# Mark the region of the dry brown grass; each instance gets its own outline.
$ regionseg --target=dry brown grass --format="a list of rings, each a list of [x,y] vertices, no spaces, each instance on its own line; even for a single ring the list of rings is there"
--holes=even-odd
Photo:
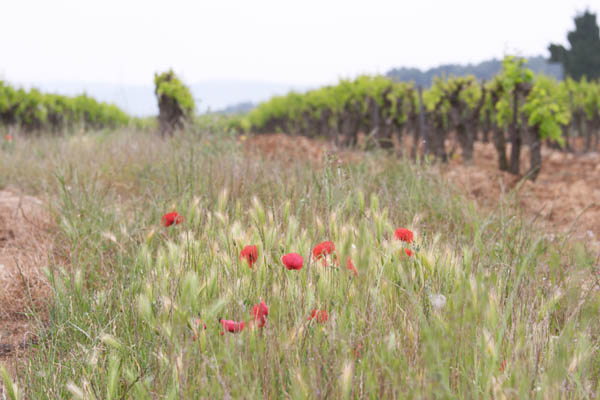
[[[52,250],[52,243],[49,231],[50,220],[42,202],[36,198],[22,195],[15,190],[1,190],[0,195],[0,361],[20,354],[34,338],[31,327],[32,321],[31,311],[35,311],[37,315],[43,315],[50,292],[48,281],[42,270],[47,263],[48,256]]]
[[[293,136],[281,133],[268,134],[254,135],[247,138],[244,135],[241,140],[244,150],[248,153],[253,154],[260,153],[265,159],[272,160],[277,160],[291,163],[301,160],[309,161],[313,166],[323,166],[325,159],[325,153],[332,154],[344,162],[358,162],[364,159],[364,153],[359,151],[336,147],[332,142],[318,139],[312,139],[302,136]]]

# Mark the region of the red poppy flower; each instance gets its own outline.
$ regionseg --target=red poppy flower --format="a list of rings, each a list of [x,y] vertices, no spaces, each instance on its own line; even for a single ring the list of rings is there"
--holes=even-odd
[[[245,259],[248,263],[248,264],[251,269],[256,261],[257,261],[258,257],[258,253],[257,246],[253,245],[248,245],[243,248],[243,249],[240,254],[240,259]]]
[[[243,321],[239,322],[233,321],[234,320],[230,320],[218,319],[221,324],[225,332],[226,331],[232,333],[237,333],[241,332],[244,328],[245,327],[245,323]]]
[[[410,257],[414,254],[412,250],[408,249],[405,248],[404,251],[407,256]]]
[[[402,241],[409,243],[413,243],[413,232],[405,228],[397,228],[395,232],[395,238]]]
[[[316,316],[316,321],[319,323],[323,323],[327,321],[328,319],[328,315],[326,310],[321,310],[313,309],[311,314],[308,319],[309,321],[315,318]]]
[[[334,244],[330,241],[327,241],[320,243],[314,247],[313,252],[313,257],[316,261],[317,260],[327,256],[328,255],[332,254],[335,250],[335,248]]]
[[[289,253],[284,255],[281,259],[282,262],[288,270],[298,270],[302,269],[303,265],[303,257],[300,255],[296,253]]]
[[[358,272],[356,268],[352,262],[351,258],[349,257],[347,257],[347,268],[348,270],[353,272],[356,277],[358,274]]]
[[[13,140],[13,136],[11,134],[7,134],[6,136],[5,134],[5,139],[7,142],[11,142]]]
[[[170,212],[162,216],[161,221],[162,225],[166,227],[170,226],[174,224],[177,225],[183,222],[183,216],[180,215],[176,212]]]
[[[254,318],[254,322],[261,328],[265,325],[266,321],[266,317],[268,316],[269,312],[267,305],[262,300],[259,304],[255,304],[252,309],[251,314]]]

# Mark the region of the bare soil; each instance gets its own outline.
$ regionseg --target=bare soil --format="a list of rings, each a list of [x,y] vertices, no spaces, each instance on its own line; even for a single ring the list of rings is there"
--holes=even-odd
[[[330,142],[317,139],[310,139],[303,136],[296,136],[280,133],[274,134],[264,134],[252,136],[241,139],[245,151],[252,154],[259,153],[266,159],[279,159],[285,161],[305,160],[314,165],[322,165],[325,160],[325,152],[334,153],[341,153]]]
[[[573,238],[593,243],[597,248],[600,240],[600,174],[600,153],[596,152],[581,154],[568,153],[544,147],[542,151],[542,166],[539,176],[535,182],[499,170],[496,152],[492,144],[476,143],[473,164],[464,164],[459,156],[450,161],[450,166],[442,174],[463,189],[468,196],[476,200],[483,207],[496,207],[504,196],[513,195],[523,213],[545,224],[549,233],[567,233]],[[526,147],[521,158],[521,171],[527,171],[529,154]]]
[[[16,190],[1,190],[0,195],[0,361],[6,364],[9,359],[22,355],[30,343],[36,340],[33,333],[34,315],[43,319],[50,293],[50,286],[42,269],[48,264],[49,255],[52,251],[49,230],[49,219],[42,202],[36,198],[19,194]]]

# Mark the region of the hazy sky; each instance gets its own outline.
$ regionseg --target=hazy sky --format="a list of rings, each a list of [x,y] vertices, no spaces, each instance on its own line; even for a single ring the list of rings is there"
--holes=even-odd
[[[172,67],[188,82],[219,79],[257,80],[298,84],[320,84],[363,73],[383,73],[395,66],[429,67],[452,62],[476,62],[509,52],[525,55],[546,54],[549,42],[566,43],[566,34],[573,26],[573,15],[587,7],[596,13],[600,8],[600,0],[421,0],[401,1],[301,0],[232,0],[198,1],[109,0],[97,1],[73,0],[0,0],[0,77],[18,83],[61,80],[134,84],[152,84],[153,72]]]

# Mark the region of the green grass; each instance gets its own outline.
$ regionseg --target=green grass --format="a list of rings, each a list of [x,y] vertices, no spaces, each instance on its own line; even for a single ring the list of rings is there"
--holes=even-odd
[[[329,157],[321,168],[310,167],[299,153],[297,163],[270,161],[242,150],[233,139],[215,136],[184,136],[164,141],[146,134],[126,132],[19,141],[0,157],[0,186],[10,184],[47,199],[59,228],[48,270],[55,294],[41,340],[17,370],[16,385],[27,398],[456,398],[597,398],[599,389],[598,324],[599,299],[594,257],[580,244],[553,239],[520,217],[510,203],[489,214],[480,212],[430,169],[376,153],[366,154],[363,161],[349,166]],[[252,304],[265,300],[270,312],[265,329],[222,335],[217,318],[249,320]],[[341,254],[341,267],[311,261],[312,247],[323,240],[332,240]],[[403,244],[393,238],[393,229],[402,226],[415,231],[414,257],[403,256]],[[306,258],[303,270],[286,271],[279,258],[287,252],[298,252]],[[257,244],[260,258],[253,270],[239,260],[239,252],[245,244]],[[175,209],[186,218],[183,224],[166,228],[160,226],[161,214]],[[306,320],[313,308],[326,309],[330,319],[322,324]],[[442,293],[448,301],[441,309],[432,307],[430,297]],[[355,278],[345,267],[346,256],[351,256],[360,273]],[[198,316],[208,325],[206,331],[195,327]]]

